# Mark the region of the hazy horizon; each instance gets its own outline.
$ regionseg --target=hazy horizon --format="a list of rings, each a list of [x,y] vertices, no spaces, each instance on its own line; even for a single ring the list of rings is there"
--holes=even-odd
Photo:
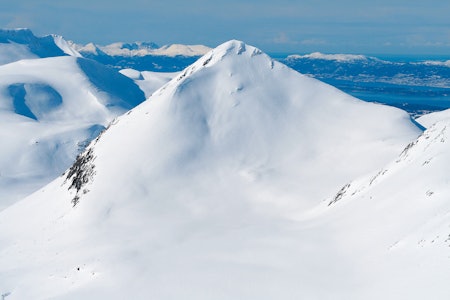
[[[213,47],[231,39],[237,39],[256,46],[269,53],[308,53],[312,52],[370,54],[415,55],[448,55],[450,51],[450,22],[447,15],[450,10],[450,3],[434,0],[426,2],[416,0],[410,1],[348,1],[307,0],[299,1],[286,0],[274,1],[238,1],[232,0],[225,3],[213,3],[202,0],[194,0],[189,3],[177,0],[167,1],[158,1],[130,0],[126,2],[111,3],[107,0],[66,2],[23,0],[19,0],[5,4],[0,4],[0,24],[2,28],[29,28],[37,35],[57,34],[79,43],[93,42],[104,45],[114,42],[152,41],[160,45],[176,43],[189,44],[202,44]]]

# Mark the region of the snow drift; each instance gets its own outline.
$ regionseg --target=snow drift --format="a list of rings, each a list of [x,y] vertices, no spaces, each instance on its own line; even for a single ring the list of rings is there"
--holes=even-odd
[[[357,228],[365,226],[351,221],[360,219],[350,211],[333,215],[334,207],[326,205],[339,188],[353,179],[383,167],[421,133],[405,112],[393,108],[362,102],[320,82],[302,75],[274,61],[257,49],[238,41],[230,41],[214,49],[182,72],[143,103],[119,118],[79,156],[74,164],[64,175],[34,194],[0,213],[0,261],[3,271],[0,277],[0,293],[9,293],[9,299],[74,298],[143,299],[315,299],[367,299],[375,295],[414,295],[414,287],[395,286],[397,276],[412,276],[409,269],[401,269],[410,262],[406,256],[404,262],[385,269],[376,265],[385,258],[386,249],[380,247],[366,255],[364,242],[346,237],[345,224],[351,223]],[[376,234],[371,244],[390,240],[389,231],[386,237]],[[18,221],[32,215],[26,223]],[[378,214],[382,223],[382,210]]]

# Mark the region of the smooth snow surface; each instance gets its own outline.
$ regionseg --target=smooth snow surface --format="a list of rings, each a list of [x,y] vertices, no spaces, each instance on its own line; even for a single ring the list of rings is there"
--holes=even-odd
[[[328,206],[342,186],[358,177],[375,172],[397,157],[404,147],[421,133],[405,112],[389,107],[362,102],[318,81],[302,75],[274,61],[257,49],[238,41],[230,41],[211,51],[178,75],[139,106],[117,119],[77,160],[70,170],[43,189],[0,213],[0,294],[9,293],[8,299],[260,299],[445,299],[449,297],[448,254],[435,247],[420,248],[407,198],[396,198],[398,186],[392,186],[386,191],[392,202],[382,199],[380,203],[365,198],[365,207],[353,199],[341,199]],[[448,222],[435,217],[441,240],[449,233]],[[442,202],[422,202],[427,214],[435,213]]]
[[[115,117],[135,106],[144,100],[144,94],[130,79],[95,62],[79,58],[65,56],[52,58],[23,60],[0,66],[0,138],[1,142],[0,157],[0,210],[12,202],[20,199],[46,184],[61,174],[74,160],[77,154]]]
[[[364,252],[368,270],[378,270],[379,277],[371,281],[372,289],[378,287],[378,292],[372,295],[373,299],[423,299],[427,298],[446,299],[450,297],[450,290],[447,285],[450,278],[450,259],[449,251],[450,243],[450,190],[448,170],[450,159],[450,119],[431,125],[417,140],[409,144],[397,158],[376,172],[346,185],[332,201],[332,213],[325,216],[334,227],[336,234],[335,238],[341,241],[343,245],[356,245],[351,249],[355,254],[360,250]],[[345,219],[351,212],[353,217]],[[385,252],[384,256],[379,256],[379,252]]]
[[[135,82],[145,94],[148,98],[157,90],[172,79],[180,73],[178,72],[160,72],[142,71],[142,72],[132,69],[123,69],[119,72],[135,81]]]
[[[446,120],[450,120],[450,109],[449,109],[441,111],[427,114],[422,116],[415,120],[423,126],[427,128],[430,127],[436,123],[442,121]]]

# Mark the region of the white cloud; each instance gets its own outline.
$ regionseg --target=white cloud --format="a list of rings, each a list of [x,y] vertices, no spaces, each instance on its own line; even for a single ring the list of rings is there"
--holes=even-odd
[[[325,45],[328,43],[324,40],[320,39],[316,39],[312,38],[313,39],[306,39],[301,41],[300,44],[305,45]]]
[[[274,43],[279,44],[285,44],[292,43],[290,39],[286,33],[284,32],[280,32],[277,37],[276,36],[273,40]]]

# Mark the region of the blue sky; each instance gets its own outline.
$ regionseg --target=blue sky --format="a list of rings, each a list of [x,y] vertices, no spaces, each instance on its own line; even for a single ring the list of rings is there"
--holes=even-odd
[[[398,54],[450,54],[450,1],[442,0],[374,0],[368,1],[340,0],[238,0],[216,1],[194,0],[187,1],[175,0],[158,1],[140,0],[113,1],[108,0],[16,0],[0,4],[0,25],[5,28],[28,27],[38,36],[54,33],[79,43],[95,42],[101,45],[116,41],[153,41],[160,45],[173,43],[204,44],[213,47],[229,39],[239,39],[256,46],[267,52],[290,52],[303,53],[318,51],[329,53]]]

